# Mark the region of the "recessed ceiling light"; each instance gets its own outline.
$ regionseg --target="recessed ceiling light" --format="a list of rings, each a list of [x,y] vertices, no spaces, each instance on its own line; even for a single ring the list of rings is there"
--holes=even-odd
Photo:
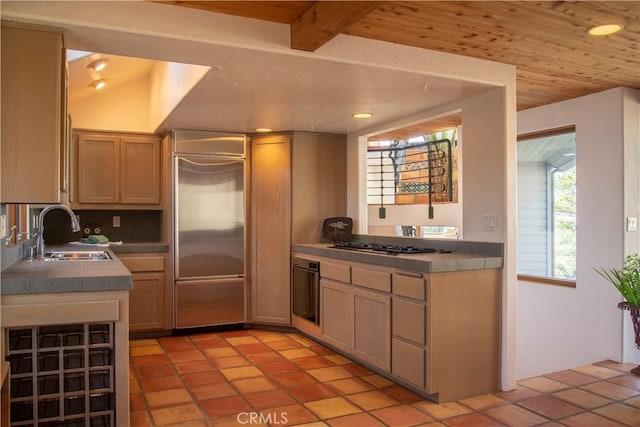
[[[359,118],[357,119],[364,118],[369,118],[373,116],[373,114],[368,112],[355,112],[357,113],[353,113],[352,116],[354,118]]]
[[[88,85],[98,90],[99,90],[105,87],[106,85],[107,79],[98,79],[100,80],[93,81],[93,82]]]
[[[621,30],[623,26],[619,24],[605,24],[603,25],[599,25],[592,27],[587,30],[587,33],[594,36],[603,36],[613,34]]]
[[[267,133],[272,131],[272,129],[270,128],[256,128],[255,131],[261,133]]]
[[[87,65],[87,68],[95,71],[99,72],[105,69],[107,64],[108,60],[103,58],[104,59],[99,59],[94,61]]]

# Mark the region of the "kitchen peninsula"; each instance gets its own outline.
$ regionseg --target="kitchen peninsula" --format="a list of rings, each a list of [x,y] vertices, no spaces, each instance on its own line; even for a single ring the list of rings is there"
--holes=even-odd
[[[319,270],[319,325],[294,316],[294,325],[309,335],[351,358],[435,401],[444,402],[497,391],[500,383],[500,342],[502,244],[453,241],[427,241],[419,239],[377,238],[373,236],[359,236],[373,239],[384,245],[437,246],[433,253],[376,253],[369,250],[345,250],[326,243],[293,245],[294,256],[313,261]]]
[[[106,248],[105,260],[21,260],[2,271],[2,335],[7,330],[6,353],[11,364],[11,409],[13,425],[31,425],[39,421],[78,420],[95,425],[128,425],[129,417],[128,343],[129,329],[129,292],[132,287],[132,275],[112,252]],[[84,250],[76,247],[59,249],[70,250],[80,258]]]

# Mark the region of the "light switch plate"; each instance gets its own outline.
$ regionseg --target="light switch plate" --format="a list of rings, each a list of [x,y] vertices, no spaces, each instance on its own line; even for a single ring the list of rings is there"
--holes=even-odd
[[[483,215],[483,227],[484,231],[496,231],[497,223],[497,216],[494,214],[487,214]]]
[[[0,238],[4,238],[3,239],[7,237],[7,215],[0,215]]]
[[[635,232],[639,229],[637,229],[638,225],[638,221],[637,217],[627,217],[627,221],[626,226],[627,231],[631,232]]]
[[[120,227],[120,216],[113,216],[113,224],[112,224],[114,228],[116,228]]]

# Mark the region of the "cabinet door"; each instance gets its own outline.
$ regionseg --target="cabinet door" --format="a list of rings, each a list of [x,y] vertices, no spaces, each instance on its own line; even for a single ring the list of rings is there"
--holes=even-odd
[[[425,350],[423,347],[411,344],[395,338],[392,341],[393,350],[392,353],[392,366],[391,371],[393,375],[412,384],[421,388],[425,388],[425,370],[426,366],[425,359]]]
[[[353,354],[375,366],[385,370],[390,370],[390,337],[391,333],[390,326],[390,297],[386,295],[354,289],[353,294]]]
[[[133,287],[130,292],[129,305],[130,331],[142,331],[172,328],[172,300],[171,296],[173,291],[172,284],[165,279],[165,257],[157,254],[119,254],[118,258],[133,275]]]
[[[290,289],[291,271],[290,261],[291,233],[290,141],[288,137],[268,137],[253,140],[251,156],[251,194],[253,266],[252,264],[252,318],[253,322],[289,325],[291,321]]]
[[[120,142],[120,204],[160,204],[160,142],[158,138],[153,136],[122,136]]]
[[[165,296],[164,273],[135,273],[133,276],[133,288],[130,292],[129,299],[129,319],[130,323],[129,328],[132,332],[145,330],[162,329],[165,327]]]
[[[120,196],[120,167],[119,136],[105,134],[78,134],[78,174],[77,179],[79,203],[107,203],[114,204],[119,202]]]
[[[62,113],[63,93],[63,39],[62,34],[34,29],[17,28],[2,25],[1,71],[1,156],[1,188],[0,195],[2,203],[34,203],[39,204],[60,202],[60,152],[63,123]]]
[[[393,309],[393,335],[413,342],[424,346],[426,342],[425,328],[426,322],[426,305],[413,302],[394,297],[392,305]]]
[[[349,286],[323,279],[321,279],[320,284],[321,288],[320,303],[320,318],[322,335],[324,340],[328,343],[347,352],[351,352],[353,331],[353,294]]]

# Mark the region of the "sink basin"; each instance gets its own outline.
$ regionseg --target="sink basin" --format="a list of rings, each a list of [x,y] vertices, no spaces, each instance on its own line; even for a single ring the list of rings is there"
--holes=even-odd
[[[107,261],[112,259],[110,255],[107,251],[53,251],[45,253],[44,258],[45,261]]]

